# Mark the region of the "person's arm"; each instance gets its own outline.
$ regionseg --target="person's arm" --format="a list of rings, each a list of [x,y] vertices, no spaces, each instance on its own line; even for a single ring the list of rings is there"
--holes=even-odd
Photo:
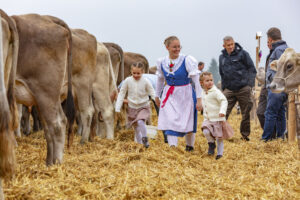
[[[164,88],[165,78],[162,71],[161,66],[161,60],[158,60],[157,63],[157,69],[156,76],[157,74],[156,89],[156,93],[155,102],[158,107],[160,106],[160,98],[163,88]]]
[[[189,79],[190,77],[195,86],[195,89],[197,101],[196,107],[198,111],[202,110],[202,103],[201,99],[202,93],[202,89],[200,85],[199,76],[200,72],[198,69],[198,63],[196,59],[191,56],[187,56],[186,59],[186,69],[189,74],[188,75]]]
[[[118,95],[117,102],[116,100],[115,112],[120,112],[124,99],[128,89],[128,79],[126,79],[123,83],[121,87],[120,91]]]
[[[256,74],[257,72],[253,62],[248,52],[244,51],[245,56],[244,59],[245,65],[247,66],[248,72],[248,84],[250,87],[254,87],[255,85],[255,80]]]
[[[267,85],[271,83],[275,74],[276,74],[276,71],[275,71],[270,68],[270,64],[275,60],[278,60],[284,52],[284,50],[282,49],[275,49],[271,56],[270,55],[268,66],[267,65],[266,79]]]

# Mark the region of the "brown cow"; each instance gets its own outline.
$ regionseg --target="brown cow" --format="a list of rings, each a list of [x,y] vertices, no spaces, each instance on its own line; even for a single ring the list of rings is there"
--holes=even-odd
[[[98,80],[93,85],[93,90],[94,104],[96,112],[95,113],[97,117],[100,112],[104,122],[104,129],[102,122],[98,123],[98,133],[101,137],[105,137],[105,135],[107,139],[114,139],[114,108],[110,96],[111,92],[117,90],[115,77],[109,52],[105,45],[99,42],[97,44],[97,63],[98,75],[97,73]]]
[[[17,69],[16,88],[16,98],[18,103],[28,106],[37,105],[39,111],[43,126],[47,143],[47,153],[46,164],[51,165],[57,162],[62,164],[65,139],[66,118],[61,106],[61,95],[65,80],[68,79],[67,108],[67,117],[71,125],[74,120],[74,104],[72,95],[71,72],[71,58],[72,54],[71,51],[72,39],[70,30],[66,24],[61,20],[57,18],[49,16],[43,16],[36,14],[26,14],[28,15],[11,16],[15,21],[18,30],[19,38],[19,52]]]
[[[72,35],[72,81],[75,97],[76,107],[79,113],[80,118],[82,125],[82,136],[81,141],[82,145],[88,138],[90,133],[90,128],[94,111],[93,103],[92,98],[92,86],[97,78],[96,74],[97,50],[97,42],[95,37],[84,30],[80,29],[71,29]]]
[[[157,66],[153,66],[149,68],[149,74],[156,74],[157,68]]]
[[[14,173],[15,167],[15,157],[14,150],[15,140],[13,132],[13,129],[17,127],[17,111],[15,103],[14,94],[14,90],[16,67],[17,63],[18,51],[19,42],[18,35],[15,25],[11,19],[5,12],[0,9],[0,200],[4,199],[4,195],[2,189],[2,178],[9,177]]]
[[[131,66],[133,63],[140,62],[144,65],[144,72],[147,73],[149,72],[149,65],[148,61],[145,56],[142,55],[137,53],[128,52],[124,52],[124,78],[126,78],[131,75],[130,69],[131,71]]]
[[[287,93],[295,89],[297,89],[300,84],[300,53],[296,53],[293,48],[287,48],[285,51],[278,60],[273,61],[271,64],[271,69],[275,71],[276,71],[276,73],[271,84],[270,85],[272,92],[274,92],[278,93],[283,92],[283,91]]]
[[[114,69],[115,78],[117,81],[117,85],[119,85],[124,78],[124,56],[122,48],[118,45],[114,43],[102,43],[105,45],[109,52],[111,61],[112,63],[113,71]]]

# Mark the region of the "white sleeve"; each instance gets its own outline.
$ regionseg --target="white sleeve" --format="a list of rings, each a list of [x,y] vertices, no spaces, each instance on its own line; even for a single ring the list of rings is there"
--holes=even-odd
[[[219,113],[222,114],[226,115],[227,108],[228,104],[228,102],[226,98],[222,92],[218,89],[217,90],[217,98],[219,102],[221,102],[220,110]]]
[[[157,69],[156,76],[157,74],[156,90],[156,97],[160,97],[162,91],[164,87],[165,79],[164,75],[161,68],[161,64],[162,60],[158,60],[157,63]]]
[[[153,100],[155,99],[155,91],[152,85],[149,80],[145,79],[146,83],[146,86],[147,90],[149,96],[150,95]]]
[[[200,85],[199,78],[201,72],[198,69],[198,64],[197,60],[193,57],[191,56],[187,56],[185,62],[186,69],[188,73],[188,77],[191,78],[195,85],[195,89],[196,95],[197,98],[201,98],[202,94],[202,89]]]
[[[198,63],[196,59],[194,57],[190,56],[186,56],[185,63],[186,69],[188,73],[188,77],[191,78],[193,77],[191,76],[195,76],[200,74],[201,73],[198,69]]]
[[[201,87],[199,79],[199,75],[193,75],[191,78],[195,85],[196,98],[201,98],[202,96],[202,87]]]
[[[125,80],[122,85],[119,93],[118,96],[115,107],[115,112],[120,112],[124,99],[128,89],[128,79],[125,79]]]

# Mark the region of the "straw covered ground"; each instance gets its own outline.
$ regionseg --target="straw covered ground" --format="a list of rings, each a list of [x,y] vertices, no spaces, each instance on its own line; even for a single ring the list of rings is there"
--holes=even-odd
[[[116,133],[116,139],[112,141],[98,138],[94,141],[83,146],[79,144],[80,137],[76,137],[72,149],[65,149],[64,164],[49,167],[45,167],[46,147],[45,139],[42,132],[18,139],[17,156],[18,163],[17,172],[13,180],[4,182],[4,191],[7,199],[119,199],[261,199],[300,199],[300,160],[299,151],[296,144],[291,146],[285,141],[280,140],[267,143],[259,141],[262,131],[257,124],[252,123],[251,142],[240,141],[239,124],[241,117],[233,113],[229,120],[235,131],[235,136],[229,141],[225,141],[225,150],[223,158],[217,161],[212,157],[207,156],[207,142],[199,129],[196,138],[195,151],[191,153],[185,151],[184,139],[180,139],[179,148],[170,148],[164,143],[160,132],[158,139],[150,141],[150,149],[144,149],[142,145],[133,143],[133,130],[122,130]],[[154,125],[157,121],[156,116],[153,116]],[[198,129],[202,120],[200,115]]]

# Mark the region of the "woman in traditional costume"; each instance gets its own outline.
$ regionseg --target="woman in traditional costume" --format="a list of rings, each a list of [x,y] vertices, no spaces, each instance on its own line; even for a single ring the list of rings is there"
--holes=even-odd
[[[185,136],[186,142],[186,151],[194,151],[195,134],[197,129],[197,110],[202,110],[201,97],[201,92],[202,90],[199,81],[199,73],[197,60],[191,56],[187,56],[180,53],[181,48],[179,39],[175,36],[171,36],[166,39],[164,43],[169,53],[169,55],[159,59],[157,63],[157,75],[158,75],[155,100],[157,105],[160,105],[160,108],[158,120],[158,130],[163,130],[167,136],[169,145],[177,147],[178,137],[182,137]],[[191,82],[194,82],[195,86],[195,91],[192,87]],[[160,103],[160,95],[162,101]]]

